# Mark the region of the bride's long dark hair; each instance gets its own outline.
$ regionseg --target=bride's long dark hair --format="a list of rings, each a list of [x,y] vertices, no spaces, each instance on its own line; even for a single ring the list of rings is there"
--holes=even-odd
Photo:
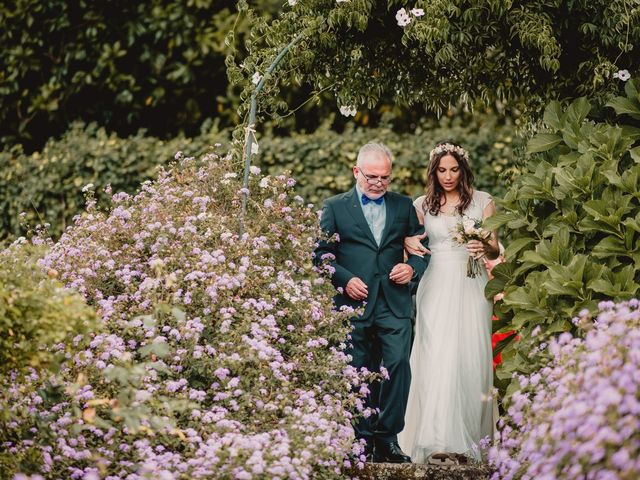
[[[451,155],[456,159],[461,172],[460,180],[458,186],[460,197],[460,201],[456,209],[461,216],[470,204],[472,200],[473,191],[472,186],[474,177],[468,163],[468,154],[464,149],[454,142],[446,141],[437,144],[430,158],[427,173],[427,182],[426,195],[422,207],[424,213],[428,211],[431,215],[436,216],[440,213],[442,205],[446,202],[444,191],[437,178],[437,170],[439,166],[441,158],[447,155]]]

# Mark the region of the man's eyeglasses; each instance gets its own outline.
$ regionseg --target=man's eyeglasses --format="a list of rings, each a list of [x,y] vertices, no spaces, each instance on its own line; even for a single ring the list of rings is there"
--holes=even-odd
[[[366,181],[370,185],[375,185],[379,183],[383,185],[388,185],[391,181],[391,175],[381,176],[375,176],[366,174],[362,169],[363,168],[358,167],[358,171],[362,174]]]

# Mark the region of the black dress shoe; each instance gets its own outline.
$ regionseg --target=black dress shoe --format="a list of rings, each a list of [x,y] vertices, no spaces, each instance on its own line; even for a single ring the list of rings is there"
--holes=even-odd
[[[388,442],[376,441],[374,450],[373,461],[377,463],[411,463],[411,458],[403,452],[397,442]]]

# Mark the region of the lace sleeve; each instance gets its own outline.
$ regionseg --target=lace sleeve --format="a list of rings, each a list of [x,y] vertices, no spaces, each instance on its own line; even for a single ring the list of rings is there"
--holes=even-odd
[[[491,202],[493,202],[493,198],[489,193],[481,191],[476,191],[476,199],[477,203],[481,208],[484,212],[484,210]]]

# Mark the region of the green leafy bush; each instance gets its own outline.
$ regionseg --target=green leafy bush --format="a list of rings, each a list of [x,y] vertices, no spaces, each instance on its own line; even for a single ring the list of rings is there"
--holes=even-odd
[[[93,124],[86,126],[77,122],[58,140],[50,139],[41,152],[25,155],[20,148],[0,153],[0,211],[2,215],[2,231],[6,234],[13,232],[16,236],[27,233],[20,226],[25,222],[30,225],[48,223],[53,234],[59,235],[66,226],[71,224],[72,217],[83,210],[85,202],[82,186],[93,184],[99,200],[107,199],[102,189],[110,184],[115,191],[134,192],[143,181],[153,178],[157,173],[157,166],[168,163],[179,148],[191,153],[191,141],[180,136],[170,141],[165,141],[139,133],[124,140]],[[202,141],[192,149],[202,149]],[[20,218],[21,211],[26,213],[25,218]]]
[[[0,253],[0,375],[4,376],[13,371],[25,373],[28,369],[41,369],[49,367],[65,352],[53,351],[51,347],[62,342],[70,343],[71,337],[93,330],[97,325],[95,313],[77,293],[63,288],[61,283],[55,279],[57,273],[54,269],[45,274],[36,263],[37,258],[42,255],[42,248],[37,249],[24,247],[19,240]]]
[[[492,219],[493,225],[506,227],[510,239],[505,254],[507,262],[493,268],[495,279],[488,284],[487,295],[493,295],[503,290],[507,293],[498,306],[502,331],[516,330],[526,338],[539,325],[547,334],[571,330],[569,320],[585,309],[595,312],[599,300],[626,300],[640,293],[640,98],[637,80],[626,82],[626,96],[613,99],[607,105],[614,108],[617,115],[611,122],[589,120],[588,116],[592,107],[585,98],[576,100],[564,111],[558,102],[551,102],[544,113],[545,131],[534,136],[528,144],[529,160],[501,202],[502,211]],[[502,367],[498,372],[499,378],[510,379],[513,371],[530,373],[539,367],[528,358],[528,342],[518,342],[512,337],[504,350]]]
[[[177,150],[182,149],[186,155],[197,155],[205,153],[218,142],[229,143],[230,130],[221,130],[214,124],[204,125],[202,134],[191,139],[180,136],[166,142],[142,133],[123,139],[94,125],[75,124],[58,140],[49,140],[42,151],[27,156],[18,148],[0,153],[0,198],[1,230],[5,236],[25,235],[22,224],[50,223],[49,231],[57,237],[85,205],[82,186],[93,183],[96,197],[102,205],[107,197],[102,190],[110,184],[113,191],[135,192],[141,183],[154,177],[158,166],[169,163]],[[470,152],[478,187],[498,195],[504,192],[505,184],[502,174],[513,173],[513,151],[520,147],[512,125],[499,123],[494,115],[482,115],[474,119],[444,118],[439,122],[426,123],[411,133],[397,134],[390,127],[358,128],[350,123],[344,132],[338,134],[329,127],[330,119],[312,134],[295,133],[287,137],[277,137],[269,129],[259,139],[259,154],[254,161],[266,172],[276,174],[286,170],[292,171],[298,182],[299,193],[308,201],[316,203],[352,185],[351,169],[360,146],[373,139],[387,143],[396,155],[394,174],[394,189],[412,195],[422,193],[428,153],[436,141],[448,138],[459,140]],[[21,211],[26,213],[25,219],[20,218]]]
[[[357,128],[351,123],[341,134],[331,130],[326,126],[311,134],[295,133],[288,137],[275,137],[265,134],[260,140],[260,153],[257,163],[273,173],[286,169],[290,170],[298,181],[300,194],[307,200],[318,203],[330,196],[350,188],[354,184],[351,168],[355,163],[358,149],[367,142],[375,140],[387,144],[395,156],[392,189],[413,196],[424,193],[429,152],[439,140],[452,139],[462,144],[470,152],[470,162],[476,176],[476,187],[500,195],[506,190],[509,180],[516,170],[513,163],[514,151],[520,147],[520,140],[515,134],[515,126],[502,124],[493,115],[480,115],[466,121],[459,117],[450,118],[445,116],[438,122],[426,122],[414,131],[407,133],[396,133],[389,127],[381,127],[373,129]]]

